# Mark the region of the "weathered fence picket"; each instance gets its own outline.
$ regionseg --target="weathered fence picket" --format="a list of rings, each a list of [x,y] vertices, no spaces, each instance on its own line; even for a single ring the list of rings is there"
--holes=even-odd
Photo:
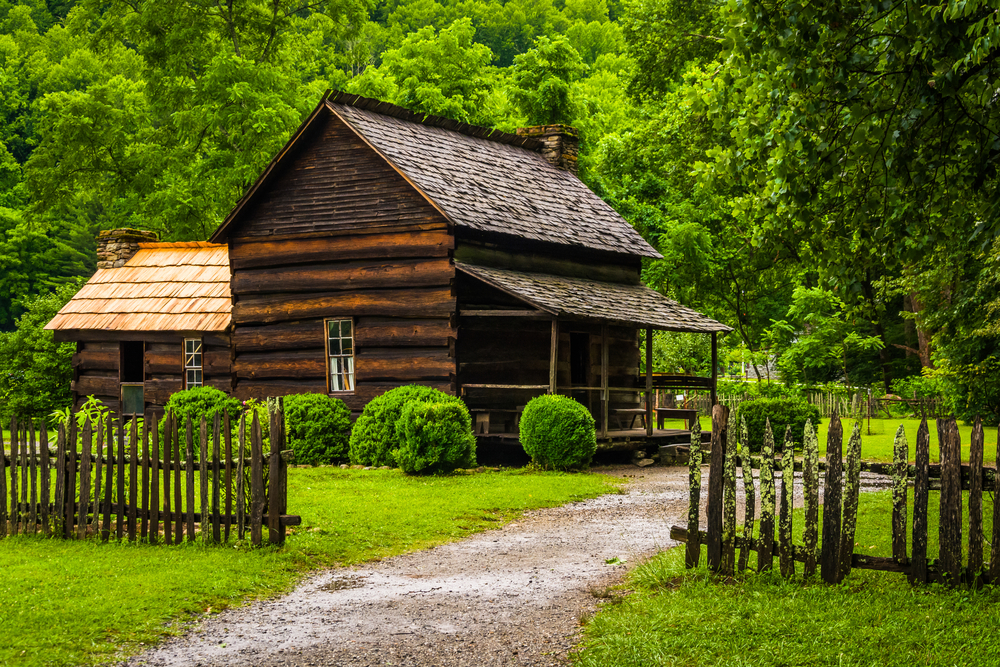
[[[699,535],[701,487],[702,478],[701,467],[702,461],[700,420],[695,419],[691,429],[691,440],[689,458],[689,495],[688,530],[689,536],[686,546],[686,552],[685,561],[688,568],[698,567],[700,559],[700,533]]]
[[[727,426],[725,444],[723,518],[721,571],[726,574],[733,575],[736,566],[735,549],[737,509],[736,486],[736,463],[737,441],[735,422],[735,410],[725,409],[727,413]]]
[[[741,549],[735,571],[743,571],[749,563],[749,552],[756,549],[758,571],[772,569],[774,557],[779,557],[781,575],[791,578],[795,573],[794,562],[805,562],[805,577],[813,576],[819,554],[823,581],[837,583],[855,567],[906,574],[912,583],[940,582],[950,585],[1000,585],[1000,476],[996,467],[984,467],[985,430],[977,417],[971,433],[969,465],[962,465],[960,430],[954,418],[937,419],[941,464],[931,466],[928,421],[923,419],[917,432],[914,466],[908,466],[908,441],[901,426],[895,435],[892,464],[861,462],[861,424],[854,423],[844,462],[842,421],[836,417],[828,428],[825,501],[821,549],[817,552],[819,471],[825,466],[818,461],[818,441],[811,423],[805,425],[802,463],[805,515],[802,545],[793,544],[792,515],[796,467],[791,429],[786,429],[780,454],[776,453],[769,418],[765,423],[764,440],[760,460],[745,453],[736,461],[735,448],[723,443],[723,436],[728,430],[735,440],[735,427],[720,419],[723,432],[712,437],[713,445],[723,446],[724,458],[714,453],[711,472],[723,471],[723,483],[709,484],[709,509],[725,503],[724,518],[714,522],[710,511],[707,531],[699,530],[700,476],[700,432],[692,443],[689,476],[691,490],[688,527],[671,527],[671,538],[687,542],[686,566],[697,567],[700,543],[721,545],[722,562],[714,571],[729,575],[726,548]],[[891,476],[892,496],[892,557],[854,553],[862,469]],[[939,529],[939,559],[931,562],[927,557],[928,503],[932,476],[940,478]],[[744,491],[744,535],[734,534],[736,495],[730,508],[728,474],[740,465]],[[984,484],[994,496],[993,515],[989,562],[984,564],[983,501]],[[911,556],[907,557],[907,484],[912,477],[914,485]],[[761,507],[760,533],[756,541],[753,536],[756,495],[753,468],[759,467]],[[776,466],[781,467],[781,490],[777,544],[774,539]],[[969,533],[966,545],[962,539],[963,489],[968,489]],[[747,444],[746,425],[741,424],[740,440]],[[967,547],[968,559],[963,565],[963,546]],[[996,455],[1000,461],[1000,428]]]
[[[726,434],[728,409],[719,403],[712,408],[712,420],[711,443],[707,516],[708,523],[707,562],[710,570],[720,571],[722,556],[723,507],[723,496],[725,477]]]
[[[300,524],[300,518],[287,515],[287,466],[293,452],[285,450],[283,402],[274,400],[269,427],[272,449],[265,454],[261,423],[255,414],[248,443],[241,432],[240,451],[234,453],[228,418],[213,417],[210,435],[206,419],[200,419],[200,438],[195,443],[188,418],[186,446],[182,455],[178,429],[181,420],[167,413],[161,423],[151,415],[87,415],[78,422],[75,414],[55,432],[55,451],[51,454],[48,428],[29,419],[12,419],[9,443],[0,432],[0,537],[41,532],[63,538],[83,539],[92,534],[108,541],[114,531],[116,539],[167,544],[196,539],[217,544],[227,541],[245,506],[253,508],[248,526],[256,544],[261,544],[264,524],[268,529],[268,543],[281,544],[286,540],[286,526]],[[245,450],[249,450],[252,485],[243,484]]]
[[[824,507],[820,567],[822,580],[828,583],[837,583],[840,564],[839,552],[841,539],[842,459],[843,429],[839,415],[835,412],[828,427],[826,458],[826,470],[824,490]]]

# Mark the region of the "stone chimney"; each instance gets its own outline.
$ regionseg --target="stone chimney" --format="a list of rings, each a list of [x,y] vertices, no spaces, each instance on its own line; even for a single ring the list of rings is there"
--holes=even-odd
[[[151,231],[123,228],[111,230],[100,231],[97,238],[97,269],[103,269],[118,268],[124,265],[139,249],[139,244],[147,242],[158,242],[158,234]]]
[[[576,174],[578,170],[579,136],[576,129],[566,125],[559,124],[555,125],[537,126],[517,129],[516,135],[536,138],[545,145],[539,151],[546,160],[556,167]]]

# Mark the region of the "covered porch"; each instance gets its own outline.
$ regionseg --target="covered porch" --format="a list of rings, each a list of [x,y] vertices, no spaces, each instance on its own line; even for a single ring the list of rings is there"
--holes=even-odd
[[[514,445],[518,440],[517,423],[529,398],[545,393],[569,395],[587,407],[595,418],[599,449],[629,449],[690,442],[690,425],[697,416],[696,411],[659,403],[656,398],[692,390],[709,392],[713,405],[716,401],[718,335],[732,329],[681,305],[644,286],[603,282],[455,263],[464,280],[459,289],[458,389],[473,415],[476,434],[483,444]],[[710,335],[713,373],[710,377],[653,374],[653,346],[648,344],[656,330]]]

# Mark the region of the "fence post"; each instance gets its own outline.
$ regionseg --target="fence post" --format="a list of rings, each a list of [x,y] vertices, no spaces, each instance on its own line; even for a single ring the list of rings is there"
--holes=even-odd
[[[228,411],[224,411],[224,418],[225,458],[225,505],[224,540],[228,542],[231,530],[232,504],[232,467],[231,463],[232,455],[232,443],[230,417]]]
[[[270,412],[270,458],[268,466],[269,474],[268,505],[268,521],[269,543],[274,544],[279,544],[283,542],[280,527],[281,501],[283,494],[283,472],[284,468],[281,453],[283,449],[283,428],[284,422],[283,401],[279,398],[274,401],[273,408]]]
[[[33,419],[29,419],[28,425],[29,431],[29,438],[30,480],[30,487],[29,510],[28,515],[32,534],[38,533],[38,485],[37,474],[38,470],[36,450],[36,433]]]
[[[806,423],[804,433],[804,448],[803,481],[805,514],[804,535],[805,559],[804,576],[808,578],[815,575],[817,562],[818,525],[819,498],[818,441],[816,431],[810,420]]]
[[[7,523],[8,519],[6,489],[6,466],[5,445],[3,440],[2,427],[0,427],[0,538],[6,537],[7,531]]]
[[[243,540],[245,536],[247,498],[245,479],[246,423],[246,414],[244,411],[240,416],[238,439],[239,456],[237,468],[236,497],[237,531],[239,540]]]
[[[149,508],[150,494],[150,425],[153,416],[151,411],[149,416],[143,415],[142,444],[142,455],[141,460],[142,472],[141,503],[140,518],[141,522],[140,537],[143,540],[148,540],[149,532],[150,506]]]
[[[101,502],[102,485],[104,440],[104,427],[102,417],[98,414],[96,429],[96,440],[93,444],[93,451],[92,455],[94,463],[94,504],[92,524],[94,535],[98,534],[100,524],[102,503]]]
[[[106,470],[106,483],[104,491],[105,499],[103,506],[103,516],[101,530],[101,540],[107,542],[111,533],[111,514],[113,498],[114,469],[114,420],[113,413],[109,411],[105,416],[106,444],[107,461]]]
[[[861,436],[860,431],[861,425],[860,421],[855,421],[848,447],[843,508],[843,522],[841,536],[839,580],[843,579],[851,570],[856,530],[856,523],[859,500],[860,480]]]
[[[63,537],[68,539],[72,536],[74,529],[74,519],[76,480],[77,473],[76,468],[77,459],[76,454],[76,422],[71,419],[69,424],[68,435],[66,443],[66,453],[65,494],[63,505],[60,509],[64,517],[63,532]]]
[[[962,523],[961,452],[960,438],[955,418],[938,421],[941,467],[941,491],[939,529],[940,561],[941,574],[949,585],[956,586],[961,582],[962,550]]]
[[[148,539],[151,544],[156,544],[159,540],[159,472],[160,459],[159,422],[151,411],[149,424],[152,429],[152,455],[150,463],[150,484],[148,508],[149,516],[149,524]]]
[[[171,501],[172,446],[173,426],[174,418],[171,413],[165,411],[163,429],[164,433],[163,450],[163,482],[164,544],[169,545],[173,542],[173,521]]]
[[[265,493],[263,481],[263,460],[261,427],[257,411],[254,410],[251,428],[251,487],[250,491],[251,501],[251,512],[250,521],[251,543],[255,546],[259,546],[262,541],[262,517],[265,504]]]
[[[754,549],[755,544],[753,540],[756,497],[753,475],[753,463],[749,448],[748,431],[745,418],[741,417],[740,432],[740,441],[743,445],[744,449],[741,459],[741,467],[744,485],[745,497],[744,539],[739,558],[738,571],[743,572],[748,566],[750,552]]]
[[[28,442],[28,422],[21,425],[22,432],[20,437],[21,447],[21,477],[20,481],[21,489],[21,513],[20,513],[22,524],[21,530],[22,534],[28,534],[28,523],[30,512],[28,505],[29,501],[29,497],[28,493],[29,489],[28,473],[29,467]]]
[[[208,491],[207,457],[209,448],[206,416],[203,414],[200,421],[199,430],[199,497],[200,519],[200,529],[202,541],[207,543],[209,539],[211,523],[211,515],[209,510],[208,501],[209,496]]]
[[[192,417],[188,414],[186,426],[185,474],[185,499],[186,509],[184,515],[186,519],[186,525],[187,541],[191,542],[195,540],[194,515],[195,496],[194,469],[193,426]]]
[[[824,508],[821,553],[821,577],[827,583],[838,583],[840,561],[839,557],[841,520],[842,448],[843,433],[842,424],[838,414],[835,410],[828,429],[828,438],[826,454],[826,469],[824,495]]]
[[[727,413],[726,444],[724,470],[724,486],[722,556],[721,569],[724,574],[731,576],[735,570],[736,512],[736,456],[737,444],[735,418],[735,410],[724,406]]]
[[[213,542],[218,543],[221,541],[220,524],[220,467],[219,463],[220,453],[220,416],[217,411],[214,416],[213,425],[213,442],[211,467],[212,475],[212,480],[211,484],[212,492],[211,508],[212,514],[212,536]]]
[[[908,445],[904,427],[901,423],[894,438],[894,462],[892,470],[892,491],[893,503],[892,526],[892,543],[893,557],[897,559],[905,559],[907,552],[907,542],[906,535],[907,513],[908,459]]]
[[[135,542],[137,529],[137,510],[138,496],[137,489],[139,481],[137,464],[138,452],[138,415],[133,412],[129,437],[129,472],[128,493],[127,526],[128,538],[129,542]],[[124,413],[122,417],[124,421]]]
[[[686,568],[697,568],[700,558],[700,502],[702,477],[701,472],[701,433],[699,420],[695,419],[691,429],[691,441],[689,455],[689,503],[688,526],[685,559]]]
[[[118,427],[118,442],[116,462],[117,466],[116,485],[116,505],[115,532],[116,540],[120,541],[124,537],[125,515],[125,493],[126,495],[124,474],[125,468],[125,417],[123,412],[119,412]]]
[[[1000,427],[998,427],[997,440],[997,453],[993,492],[993,516],[991,550],[990,567],[990,581],[995,584],[1000,583]]]
[[[721,566],[722,548],[724,472],[727,441],[727,407],[717,404],[712,407],[711,458],[709,475],[707,557],[707,563],[710,570],[719,571]]]
[[[772,570],[773,566],[775,504],[774,459],[774,445],[772,428],[768,417],[765,424],[765,429],[760,470],[761,508],[760,533],[758,543],[758,571]]]
[[[982,486],[984,447],[984,432],[981,419],[977,416],[971,433],[970,450],[969,534],[968,541],[968,570],[971,584],[977,585],[982,575],[983,545]]]
[[[779,565],[782,577],[789,578],[795,575],[792,535],[793,521],[792,514],[794,494],[794,444],[790,424],[786,429],[784,440],[784,449],[782,457],[782,488],[779,523]]]
[[[78,522],[76,532],[78,539],[85,539],[87,529],[87,519],[89,512],[90,488],[90,476],[92,441],[92,426],[89,418],[85,423],[82,434],[82,455],[80,469],[80,482],[79,487],[80,491],[78,507]]]

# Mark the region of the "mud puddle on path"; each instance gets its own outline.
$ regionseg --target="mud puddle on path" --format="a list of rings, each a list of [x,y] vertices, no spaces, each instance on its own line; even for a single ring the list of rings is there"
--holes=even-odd
[[[235,665],[311,666],[342,665],[566,665],[569,650],[579,641],[580,616],[593,613],[605,588],[619,582],[627,569],[662,549],[676,545],[669,538],[669,526],[687,524],[687,469],[623,466],[596,471],[629,479],[623,494],[612,494],[555,508],[529,511],[517,522],[446,545],[354,567],[328,570],[307,579],[288,595],[220,613],[187,634],[130,659],[126,665],[217,667]]]

